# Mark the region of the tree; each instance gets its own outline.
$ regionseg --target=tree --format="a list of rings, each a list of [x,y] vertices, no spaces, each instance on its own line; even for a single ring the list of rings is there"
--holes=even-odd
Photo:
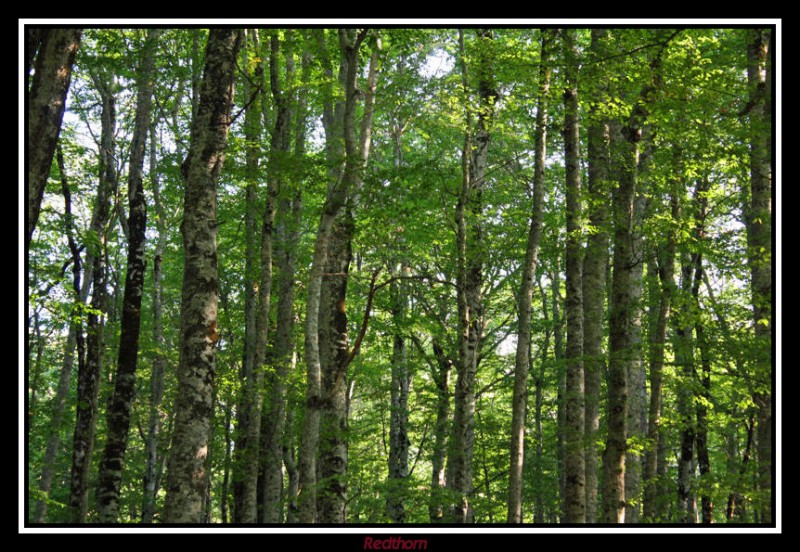
[[[143,47],[138,79],[136,116],[130,154],[128,187],[129,205],[128,234],[129,238],[127,268],[121,325],[120,345],[114,393],[107,411],[108,424],[107,437],[100,468],[97,496],[99,521],[105,523],[115,523],[119,514],[119,499],[125,453],[127,447],[133,396],[135,387],[145,266],[145,238],[147,211],[143,183],[143,173],[146,151],[147,136],[149,131],[155,61],[155,45],[160,32],[156,29],[149,29]]]
[[[192,122],[191,145],[182,167],[186,187],[182,228],[184,240],[184,273],[181,312],[181,339],[175,426],[168,466],[167,493],[163,520],[173,523],[197,523],[203,521],[207,482],[205,462],[208,451],[215,367],[215,347],[217,339],[216,182],[223,165],[234,87],[233,80],[237,57],[241,42],[241,32],[235,29],[224,28],[210,30],[206,52],[205,68],[197,113]]]
[[[771,246],[772,226],[772,153],[771,148],[772,72],[770,52],[772,33],[765,29],[756,29],[749,32],[747,50],[748,102],[745,115],[749,118],[750,140],[750,202],[744,208],[748,245],[748,263],[750,267],[754,328],[757,344],[757,360],[760,384],[754,394],[754,401],[758,409],[757,452],[758,464],[758,488],[766,494],[772,492],[772,399],[771,378],[767,376],[771,358],[772,336],[772,250]],[[760,509],[761,521],[768,523],[773,520],[771,500],[764,500]]]
[[[447,470],[447,484],[455,496],[451,517],[454,523],[472,523],[475,515],[469,500],[473,490],[472,458],[474,445],[475,381],[484,322],[482,293],[484,257],[481,195],[486,183],[487,156],[495,103],[498,97],[491,68],[493,32],[485,28],[477,32],[478,60],[475,67],[478,93],[477,122],[473,125],[473,108],[468,105],[465,116],[465,133],[462,154],[462,184],[455,213],[457,232],[457,276],[459,321],[457,374],[452,437],[450,441]],[[465,51],[463,31],[459,31],[459,43],[463,90],[466,100],[470,102],[471,88]]]
[[[27,153],[28,157],[27,178],[28,203],[27,212],[26,245],[29,245],[38,220],[43,197],[61,127],[74,60],[80,43],[82,28],[51,28],[35,29],[28,27],[26,46],[26,76],[29,75],[35,52],[35,69],[33,78],[27,93]]]
[[[99,178],[97,195],[90,228],[94,239],[92,256],[94,260],[91,273],[92,287],[91,309],[87,318],[86,343],[86,361],[83,367],[79,365],[77,398],[78,404],[73,442],[73,453],[70,502],[71,522],[82,523],[86,521],[88,510],[89,476],[98,414],[98,394],[105,350],[104,327],[107,305],[107,272],[106,261],[110,200],[116,190],[118,177],[114,160],[114,135],[116,120],[116,103],[108,74],[102,71],[98,74],[93,74],[92,78],[100,96],[102,108],[101,117],[101,134],[99,146]]]
[[[535,145],[535,167],[533,187],[534,192],[530,226],[523,268],[523,275],[518,300],[518,334],[515,361],[515,376],[512,423],[511,458],[508,510],[508,521],[514,523],[522,523],[522,477],[524,458],[524,433],[527,405],[527,383],[530,360],[531,322],[531,308],[542,228],[542,217],[544,197],[547,130],[547,112],[551,73],[550,60],[550,50],[553,38],[549,30],[543,30],[541,38],[541,53],[539,71],[539,85],[537,105]]]
[[[565,62],[567,67],[566,82],[563,95],[564,107],[564,140],[566,175],[566,227],[567,235],[566,258],[566,302],[567,340],[566,349],[567,369],[565,398],[566,406],[565,451],[566,488],[565,493],[565,520],[569,523],[584,523],[586,519],[584,440],[585,414],[584,407],[583,332],[582,267],[581,241],[580,236],[582,215],[580,202],[581,186],[581,175],[579,163],[578,58],[574,29],[565,29],[563,33]]]

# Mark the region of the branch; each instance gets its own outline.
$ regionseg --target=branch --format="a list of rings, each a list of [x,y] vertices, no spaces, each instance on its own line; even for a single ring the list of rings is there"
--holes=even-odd
[[[377,290],[375,283],[380,272],[380,269],[376,269],[373,273],[370,285],[370,289],[361,328],[353,347],[343,365],[339,370],[337,375],[337,379],[341,374],[348,367],[360,350],[369,322],[374,295]]]

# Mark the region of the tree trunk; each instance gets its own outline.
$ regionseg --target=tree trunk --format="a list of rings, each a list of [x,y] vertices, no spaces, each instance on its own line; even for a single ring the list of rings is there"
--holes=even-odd
[[[442,522],[444,518],[444,493],[446,485],[445,470],[446,455],[448,446],[447,441],[450,410],[450,376],[453,363],[446,354],[439,342],[434,339],[432,347],[436,361],[436,369],[432,375],[436,388],[436,418],[434,430],[431,458],[432,471],[431,476],[431,496],[429,504],[429,517],[432,523]]]
[[[696,416],[695,412],[694,379],[695,375],[692,332],[694,325],[694,315],[690,299],[692,286],[693,265],[688,255],[683,255],[681,271],[681,289],[674,319],[675,323],[675,363],[678,370],[678,415],[680,426],[681,443],[678,464],[677,492],[678,496],[678,515],[680,523],[696,523],[696,508],[694,492],[694,449]]]
[[[631,292],[630,343],[631,355],[626,371],[628,386],[628,404],[626,424],[627,440],[633,443],[635,448],[626,452],[624,484],[625,502],[625,523],[639,523],[641,506],[640,495],[642,470],[643,466],[639,448],[644,439],[647,423],[646,377],[643,359],[642,342],[642,308],[643,278],[645,250],[645,240],[642,231],[642,225],[645,215],[647,199],[641,193],[637,193],[634,203],[634,234],[632,242],[634,263],[631,272]],[[650,156],[648,150],[643,153],[640,165],[646,165]]]
[[[257,39],[254,32],[247,31],[247,43],[242,52],[242,61],[248,69],[247,77],[244,81],[244,96],[248,102],[244,120],[245,148],[245,272],[244,317],[245,326],[243,363],[241,369],[241,393],[236,411],[236,445],[233,453],[234,459],[233,480],[234,502],[233,523],[256,523],[257,473],[253,473],[253,465],[258,459],[257,432],[253,443],[253,419],[256,404],[260,399],[260,390],[256,381],[260,368],[256,362],[257,343],[263,338],[258,332],[257,323],[260,283],[260,260],[259,249],[260,237],[258,189],[262,176],[260,166],[262,133],[261,112],[261,87],[259,86],[263,71],[260,63],[254,64],[249,61],[250,56],[260,56]]]
[[[193,120],[190,149],[182,168],[185,184],[183,233],[184,243],[184,274],[181,310],[179,367],[175,426],[168,467],[164,521],[171,523],[198,523],[204,520],[206,489],[205,461],[208,451],[213,409],[218,284],[216,256],[216,185],[224,160],[233,94],[237,54],[241,40],[241,31],[228,28],[214,28],[209,34],[202,88],[196,116]]]
[[[320,495],[318,500],[319,520],[324,523],[343,523],[345,519],[347,484],[347,368],[357,350],[351,354],[348,346],[346,300],[349,268],[352,257],[352,243],[355,232],[354,211],[357,205],[370,148],[380,41],[378,36],[369,65],[364,97],[364,115],[359,133],[356,126],[356,114],[358,63],[358,51],[367,31],[339,30],[340,46],[343,53],[340,78],[345,92],[345,102],[336,106],[338,120],[325,125],[326,139],[344,145],[344,163],[341,174],[341,180],[349,190],[347,204],[336,217],[328,245],[326,275],[323,280],[319,318],[322,401],[319,450],[321,481]],[[328,151],[331,167],[339,161],[334,154],[338,146],[332,145]]]
[[[339,36],[341,55],[339,82],[344,90],[345,101],[333,105],[333,91],[331,86],[324,91],[325,103],[323,118],[326,134],[326,150],[331,165],[330,174],[331,180],[318,227],[308,285],[305,330],[305,352],[307,371],[307,403],[300,457],[300,507],[299,518],[301,523],[314,523],[317,519],[317,455],[320,437],[320,420],[325,400],[322,395],[322,346],[320,331],[323,327],[322,315],[323,299],[323,278],[329,265],[329,251],[335,238],[334,223],[341,210],[350,198],[352,189],[359,186],[363,165],[366,161],[364,148],[360,148],[355,126],[356,90],[359,48],[366,35],[366,30],[350,30],[340,29]],[[329,384],[345,380],[342,366],[325,364]],[[334,448],[328,458],[331,471],[341,469],[340,447],[332,442],[328,444]],[[332,495],[326,515],[337,517],[335,510],[343,513],[343,497]],[[325,389],[327,398],[337,395],[340,409],[344,404],[339,387]],[[334,312],[344,313],[344,302],[333,304]],[[327,76],[332,77],[331,63],[325,63]],[[333,484],[344,485],[343,481],[337,479]],[[329,491],[337,494],[342,489],[338,488]],[[367,138],[368,133],[360,138]]]
[[[270,400],[262,428],[262,488],[263,500],[261,522],[274,523],[280,522],[280,497],[283,479],[283,456],[284,426],[286,419],[287,385],[286,381],[292,362],[292,334],[294,326],[294,282],[300,219],[301,193],[297,185],[290,186],[291,190],[284,191],[288,179],[281,175],[283,159],[288,156],[291,146],[290,137],[293,98],[281,89],[279,79],[279,44],[277,35],[272,35],[270,42],[270,81],[276,112],[271,147],[272,180],[271,189],[275,194],[278,202],[277,223],[275,234],[276,263],[278,270],[278,292],[277,319],[272,357],[275,367],[269,378]],[[305,100],[298,98],[297,113],[295,123],[295,158],[300,160],[304,151],[306,117],[305,112]],[[288,42],[284,47],[287,86],[291,86],[294,73],[294,55]],[[304,60],[304,74],[307,73],[308,60]]]
[[[565,522],[570,523],[586,523],[586,479],[584,453],[585,408],[584,403],[582,273],[581,256],[581,208],[580,204],[581,178],[579,159],[578,70],[578,59],[574,29],[565,29],[564,34],[565,59],[567,66],[566,82],[563,96],[565,113],[564,128],[566,179],[566,303],[567,337],[566,351],[567,369],[565,397],[566,422],[565,433],[565,467],[566,471]]]
[[[530,363],[531,319],[531,305],[538,262],[539,244],[542,232],[542,218],[544,198],[548,99],[550,84],[551,68],[549,64],[550,50],[552,38],[550,29],[543,29],[541,35],[541,58],[539,72],[539,84],[535,136],[535,162],[533,188],[533,200],[521,286],[518,297],[518,335],[515,359],[515,379],[512,403],[511,451],[508,508],[507,521],[511,523],[522,523],[522,483],[524,460],[524,433],[527,408],[527,398],[528,372]]]
[[[37,32],[37,40],[33,41],[28,49],[27,59],[31,60],[33,56],[33,42],[37,44],[34,76],[30,88],[27,93],[27,197],[27,212],[26,247],[29,245],[37,223],[46,183],[49,176],[52,162],[61,127],[71,75],[72,66],[81,40],[82,28],[43,28]]]
[[[137,102],[129,165],[129,216],[128,221],[129,237],[126,278],[120,332],[120,342],[114,390],[107,413],[106,442],[99,470],[97,497],[98,521],[102,523],[114,523],[118,522],[120,494],[125,453],[127,446],[132,406],[135,389],[145,265],[145,238],[147,211],[143,183],[143,174],[151,112],[155,58],[155,46],[160,33],[158,29],[150,28],[143,47],[138,79]]]
[[[45,523],[49,496],[51,491],[56,459],[61,445],[61,434],[64,424],[64,415],[69,394],[71,378],[77,349],[79,372],[85,364],[85,343],[80,316],[80,307],[84,305],[88,297],[94,261],[91,256],[87,254],[85,277],[81,282],[82,266],[79,249],[75,241],[73,229],[74,222],[71,207],[71,196],[64,165],[63,153],[59,149],[57,155],[58,163],[65,203],[65,229],[72,258],[74,305],[71,311],[71,317],[60,374],[53,405],[39,485],[42,496],[35,504],[34,523]]]
[[[159,176],[157,170],[156,138],[155,125],[150,126],[150,177],[152,182],[157,234],[153,263],[153,342],[155,349],[153,356],[150,386],[148,432],[145,447],[147,462],[145,468],[142,513],[142,523],[153,523],[156,509],[157,483],[159,476],[159,437],[162,425],[162,413],[160,409],[163,398],[165,373],[167,365],[163,327],[163,296],[164,288],[162,264],[167,242],[165,211],[161,202]]]
[[[756,358],[758,388],[754,392],[754,401],[758,410],[756,438],[756,457],[758,461],[758,488],[766,498],[758,506],[761,523],[772,523],[772,505],[774,498],[772,492],[772,369],[772,261],[772,134],[771,119],[772,115],[771,32],[767,29],[756,29],[749,32],[747,53],[748,65],[750,152],[750,202],[744,208],[748,242],[748,262],[750,267],[753,314],[757,351]]]
[[[471,506],[472,484],[472,461],[474,445],[475,381],[484,321],[482,291],[485,251],[483,242],[482,203],[482,191],[485,185],[489,139],[496,97],[491,66],[492,54],[488,51],[492,46],[493,34],[491,30],[477,30],[479,52],[476,67],[478,78],[478,112],[477,123],[473,129],[473,108],[467,107],[465,140],[462,156],[462,185],[455,212],[457,231],[458,270],[457,274],[459,322],[457,375],[452,437],[449,448],[447,471],[447,484],[454,497],[451,512],[451,521],[455,523],[471,523],[475,517]],[[462,69],[462,85],[467,103],[470,96],[464,46],[463,31],[459,30],[459,44]]]
[[[606,275],[609,242],[607,206],[611,193],[609,158],[610,132],[610,122],[600,118],[597,107],[592,107],[588,132],[588,213],[589,224],[595,230],[588,237],[583,264],[582,283],[583,309],[583,338],[585,417],[586,523],[597,522],[598,460],[597,445],[600,417],[601,374],[605,364],[603,348]],[[591,54],[595,60],[607,57],[606,29],[594,28],[591,35]],[[600,73],[597,92],[598,100],[606,101],[608,95],[607,86],[603,84],[604,74]]]
[[[644,479],[643,520],[649,522],[659,521],[657,513],[660,501],[658,477],[658,453],[662,437],[661,419],[662,409],[663,369],[664,364],[666,335],[670,317],[672,300],[675,287],[674,272],[676,249],[676,234],[672,231],[668,234],[666,245],[657,262],[658,281],[660,282],[660,295],[655,323],[649,338],[650,397],[647,428],[648,444],[645,454]],[[674,182],[670,200],[671,210],[671,220],[677,225],[681,219],[680,211],[679,188],[682,179],[678,177]],[[651,293],[657,291],[651,288]],[[654,282],[654,287],[659,284]]]
[[[566,454],[565,439],[567,418],[566,417],[566,370],[563,366],[566,355],[562,329],[563,319],[560,313],[561,309],[560,304],[562,299],[560,289],[560,268],[551,271],[550,277],[552,296],[552,317],[554,356],[558,370],[557,399],[557,431],[556,454],[560,503],[559,507],[560,519],[564,519],[566,515]],[[561,263],[557,261],[556,266]]]
[[[96,77],[95,82],[102,99],[100,158],[100,173],[97,197],[90,227],[98,240],[94,251],[90,251],[93,258],[91,311],[87,317],[86,362],[83,371],[79,364],[76,423],[73,439],[73,457],[71,475],[70,518],[73,523],[85,523],[88,510],[89,473],[97,419],[99,386],[103,362],[104,342],[103,333],[107,299],[105,253],[110,200],[116,187],[114,151],[115,101],[106,84]]]
[[[626,443],[627,395],[627,367],[632,355],[630,333],[632,310],[632,283],[633,253],[632,216],[639,158],[639,148],[644,114],[636,110],[643,110],[640,104],[635,107],[627,128],[622,129],[625,141],[618,134],[612,138],[617,140],[619,184],[613,191],[614,245],[612,287],[609,307],[610,315],[608,398],[608,432],[604,454],[603,501],[602,521],[606,523],[623,523],[625,510],[624,481]]]
[[[395,332],[393,338],[390,416],[390,440],[388,466],[387,514],[390,520],[395,523],[403,523],[405,519],[405,510],[403,498],[408,476],[408,403],[411,380],[403,328],[407,307],[407,297],[402,280],[392,285],[392,315],[395,326]],[[401,263],[401,273],[404,268]]]

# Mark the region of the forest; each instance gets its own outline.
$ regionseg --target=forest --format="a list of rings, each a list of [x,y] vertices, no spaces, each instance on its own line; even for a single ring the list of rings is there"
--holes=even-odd
[[[526,524],[701,524],[769,526],[776,524],[776,395],[780,382],[774,315],[775,26],[707,26],[375,27],[276,27],[58,26],[20,23],[25,158],[20,295],[23,479],[25,525],[130,524],[367,524]]]

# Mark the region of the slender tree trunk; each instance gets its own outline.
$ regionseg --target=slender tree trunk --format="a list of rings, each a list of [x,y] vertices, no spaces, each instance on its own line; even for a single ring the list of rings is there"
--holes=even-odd
[[[581,209],[580,205],[581,179],[579,160],[578,69],[578,59],[574,29],[565,29],[564,34],[564,45],[567,68],[566,83],[563,96],[565,113],[564,128],[566,179],[566,226],[567,235],[566,258],[566,299],[567,341],[566,348],[567,372],[565,400],[566,404],[565,451],[566,489],[565,522],[570,523],[586,523],[586,506],[584,444],[585,415],[584,398],[583,347],[583,319],[581,245],[580,231],[581,225]]]
[[[261,87],[259,86],[263,71],[261,63],[253,64],[249,61],[251,55],[260,55],[257,36],[254,31],[247,30],[247,43],[241,54],[243,62],[248,69],[247,77],[244,81],[244,96],[248,102],[244,118],[245,150],[246,205],[245,218],[245,299],[244,304],[245,324],[244,357],[241,372],[241,394],[237,411],[236,445],[234,452],[234,506],[233,519],[235,523],[256,523],[257,473],[253,471],[258,459],[258,432],[254,434],[255,418],[260,417],[260,410],[255,414],[257,404],[261,399],[257,373],[262,371],[256,360],[257,343],[266,337],[260,335],[257,328],[258,306],[260,298],[260,260],[259,247],[260,237],[258,189],[263,174],[260,166],[262,133],[261,110]]]
[[[660,283],[660,295],[655,324],[649,338],[650,397],[647,428],[648,444],[645,455],[644,478],[643,520],[649,522],[659,521],[657,514],[657,505],[660,501],[658,479],[658,454],[663,432],[661,426],[663,375],[666,336],[671,310],[672,298],[675,286],[674,275],[674,267],[676,251],[676,237],[674,231],[668,234],[666,245],[657,262],[658,279]],[[680,205],[678,189],[680,182],[676,180],[670,201],[672,221],[677,224],[680,220]]]
[[[566,417],[566,370],[563,366],[566,355],[562,329],[563,320],[560,307],[561,298],[560,268],[552,271],[550,275],[551,289],[553,297],[552,304],[552,317],[554,356],[558,370],[557,399],[557,432],[556,453],[558,477],[558,485],[560,501],[559,507],[560,521],[566,518],[566,452],[565,439],[567,418]],[[556,267],[561,263],[557,262]]]
[[[51,491],[56,459],[61,445],[61,433],[65,422],[64,418],[70,387],[71,378],[77,349],[79,371],[85,364],[85,343],[80,315],[80,306],[85,304],[88,297],[93,263],[91,255],[87,254],[85,273],[87,277],[81,280],[82,265],[80,251],[74,238],[70,191],[65,170],[63,155],[59,148],[57,155],[58,163],[65,203],[65,229],[72,258],[74,305],[71,311],[71,322],[69,327],[59,379],[52,407],[52,411],[39,485],[42,496],[35,504],[34,523],[46,523],[48,499]]]
[[[630,341],[631,356],[626,371],[628,386],[628,404],[626,424],[627,440],[633,442],[636,447],[635,451],[626,450],[624,485],[625,501],[625,523],[639,523],[641,507],[640,493],[643,464],[638,448],[645,436],[647,424],[647,408],[646,377],[643,359],[642,342],[642,304],[645,240],[641,229],[645,214],[647,201],[644,195],[638,192],[634,202],[634,234],[632,242],[634,263],[631,272],[631,294]],[[642,166],[647,164],[649,156],[646,149],[640,161]]]
[[[600,417],[601,374],[605,364],[603,346],[605,311],[606,270],[608,262],[608,248],[609,242],[607,206],[611,193],[609,148],[610,142],[610,123],[600,117],[597,107],[592,107],[588,132],[588,222],[595,231],[589,235],[583,263],[582,284],[583,308],[583,338],[585,417],[586,523],[597,522],[598,460],[597,445]],[[594,59],[602,59],[607,56],[606,29],[594,28],[591,35],[591,54]],[[607,86],[603,84],[605,76],[601,72],[596,93],[599,100],[605,101],[608,95]]]
[[[771,523],[774,497],[772,493],[772,380],[774,376],[771,369],[772,359],[772,222],[772,130],[771,126],[772,104],[771,46],[772,34],[768,29],[756,29],[749,32],[747,53],[748,57],[749,113],[750,145],[750,202],[744,208],[748,242],[748,260],[750,268],[754,326],[757,346],[756,362],[759,386],[753,397],[758,410],[756,440],[756,457],[758,461],[758,488],[766,497],[758,507],[761,523]]]
[[[305,352],[307,371],[307,387],[305,420],[300,455],[300,504],[299,519],[301,523],[314,523],[317,519],[317,456],[320,437],[320,420],[324,403],[322,395],[322,345],[320,337],[323,290],[323,278],[327,270],[335,220],[350,197],[352,188],[357,187],[361,166],[356,160],[358,140],[355,129],[355,112],[357,72],[357,57],[360,46],[366,35],[366,30],[355,31],[341,29],[338,34],[342,53],[339,81],[344,90],[345,102],[338,102],[333,108],[333,92],[331,87],[324,91],[326,96],[323,120],[326,132],[326,146],[329,158],[332,162],[330,184],[318,227],[308,285],[305,330]],[[336,365],[328,383],[344,380],[344,374],[338,375],[340,367]],[[338,506],[343,503],[340,496],[327,512],[331,516],[336,516],[334,510],[342,511]],[[334,458],[328,459],[336,464],[333,469],[341,469],[341,458],[334,453]],[[327,76],[332,77],[331,63],[325,63]],[[336,480],[335,485],[344,484],[342,480]],[[331,489],[331,492],[337,493],[342,489]],[[330,373],[330,366],[326,365],[326,371]],[[326,389],[326,394],[330,397],[330,391]]]
[[[153,356],[150,383],[149,411],[147,439],[145,445],[146,463],[143,487],[142,523],[153,523],[156,509],[157,483],[159,476],[159,437],[162,426],[161,404],[163,399],[165,373],[167,365],[163,327],[163,295],[164,289],[162,264],[167,242],[166,229],[166,214],[161,201],[157,164],[155,124],[150,125],[150,178],[152,182],[157,234],[153,263],[153,324],[152,333],[155,350]]]
[[[627,396],[628,392],[627,367],[631,357],[631,338],[630,333],[632,309],[631,283],[632,279],[633,253],[632,217],[639,159],[639,146],[644,114],[635,112],[642,109],[640,104],[635,107],[628,127],[621,129],[626,141],[621,143],[621,137],[617,136],[619,184],[613,191],[614,246],[612,288],[609,307],[610,317],[608,400],[608,433],[604,455],[603,500],[603,510],[602,521],[608,523],[623,523],[625,510],[624,481],[626,442]]]
[[[699,393],[700,399],[697,405],[697,426],[696,441],[699,472],[702,485],[701,498],[701,504],[702,524],[713,524],[713,507],[712,498],[706,486],[709,482],[711,470],[708,443],[708,405],[711,400],[711,352],[703,321],[698,317],[695,324],[695,332],[700,355],[700,363],[702,372],[699,378]],[[695,261],[695,282],[693,291],[696,309],[700,307],[698,299],[699,284],[703,277],[702,256],[697,253]]]
[[[129,237],[127,267],[120,332],[120,342],[114,392],[107,413],[106,442],[100,466],[97,494],[98,521],[102,523],[114,523],[118,521],[124,460],[128,439],[133,398],[135,389],[145,265],[145,237],[147,213],[143,182],[143,176],[147,137],[149,131],[155,61],[155,46],[160,33],[159,29],[149,28],[144,43],[138,79],[137,102],[129,165]]]
[[[234,90],[234,79],[237,55],[241,40],[241,31],[228,28],[214,28],[209,34],[202,88],[196,116],[193,120],[190,149],[182,167],[185,183],[184,218],[182,229],[184,240],[184,275],[181,310],[180,349],[175,425],[167,475],[167,491],[164,520],[170,523],[198,523],[204,520],[207,479],[205,474],[213,410],[218,283],[216,257],[216,182],[223,165]]]
[[[86,521],[88,509],[89,473],[97,419],[99,386],[103,362],[104,342],[103,334],[107,300],[105,254],[110,199],[116,186],[114,152],[115,99],[100,78],[94,78],[102,99],[100,158],[100,173],[97,197],[90,227],[97,237],[99,247],[91,253],[93,258],[91,311],[87,318],[86,361],[82,368],[79,364],[76,424],[73,439],[73,457],[71,475],[70,518],[73,523],[82,523]]]
[[[348,202],[334,221],[327,254],[326,275],[323,280],[319,318],[322,401],[319,453],[322,482],[318,503],[320,521],[324,523],[343,523],[345,519],[347,484],[347,368],[356,352],[350,353],[348,346],[346,300],[349,268],[352,257],[352,243],[355,232],[354,212],[363,183],[363,175],[369,156],[377,77],[379,36],[369,64],[367,81],[364,93],[364,112],[359,133],[356,124],[356,112],[358,64],[358,51],[367,31],[339,30],[340,46],[343,55],[340,69],[346,102],[336,107],[342,118],[334,124],[326,124],[326,140],[332,139],[344,146],[344,164],[341,174],[341,180],[349,190]],[[332,166],[339,160],[333,155],[337,146],[329,148],[329,160]],[[341,137],[336,134],[341,128]]]
[[[544,198],[544,183],[547,130],[547,112],[551,70],[549,63],[551,38],[551,30],[543,29],[541,37],[541,54],[535,136],[535,160],[533,190],[533,202],[523,270],[522,282],[518,298],[518,335],[515,359],[515,379],[512,405],[511,452],[508,507],[507,522],[512,523],[522,523],[522,481],[524,461],[524,433],[527,408],[527,396],[528,372],[530,364],[531,316],[531,307],[538,260],[539,244],[542,232],[542,218]]]
[[[431,498],[429,504],[429,517],[432,523],[441,522],[444,518],[444,498],[443,494],[446,486],[445,468],[450,410],[450,376],[453,364],[440,344],[434,339],[433,350],[436,361],[436,369],[433,375],[437,395],[436,406],[436,416],[431,457],[432,470],[431,477]]]
[[[27,94],[27,213],[26,246],[29,245],[37,223],[46,183],[49,176],[52,162],[61,127],[71,75],[72,66],[81,40],[82,28],[43,28],[37,32],[36,40],[29,41],[27,60],[28,66],[32,64],[33,52],[37,51],[34,76]]]
[[[465,141],[462,157],[462,186],[455,212],[457,231],[458,271],[457,275],[459,323],[458,345],[459,351],[452,436],[449,449],[446,483],[455,496],[450,519],[456,523],[472,523],[474,515],[470,501],[473,490],[472,475],[472,461],[474,445],[475,381],[484,321],[482,289],[485,252],[483,241],[482,204],[482,191],[485,185],[491,124],[494,112],[494,101],[497,97],[491,68],[493,35],[490,29],[477,30],[479,45],[478,60],[475,67],[478,79],[478,117],[474,129],[472,108],[467,108]],[[459,41],[462,69],[462,84],[466,100],[470,95],[464,47],[463,32],[459,30]]]
[[[286,468],[288,484],[286,491],[286,501],[287,505],[286,518],[286,523],[298,523],[299,519],[298,514],[299,510],[298,505],[298,501],[300,477],[293,439],[297,406],[296,402],[287,397],[286,430],[284,437],[283,450],[283,461]],[[294,367],[294,359],[295,355],[293,355],[292,369]]]
[[[540,353],[541,360],[539,372],[536,374],[534,383],[535,387],[534,428],[535,433],[534,482],[536,489],[543,489],[546,478],[543,465],[544,459],[543,405],[544,395],[546,368],[549,364],[550,343],[552,331],[546,289],[542,286],[541,274],[537,279],[537,283],[542,301],[542,316],[546,326],[544,338]],[[545,506],[544,492],[537,490],[534,499],[534,524],[544,523],[547,518],[554,519],[552,515],[546,517],[547,510]]]
[[[678,514],[680,523],[696,523],[696,508],[694,492],[694,452],[696,421],[694,388],[695,378],[692,332],[694,325],[694,315],[690,299],[692,286],[693,265],[686,254],[682,260],[681,277],[681,290],[675,322],[675,363],[679,371],[678,388],[678,415],[680,423],[681,446],[678,462]]]
[[[321,376],[323,404],[320,422],[320,441],[319,446],[320,468],[322,477],[318,499],[319,521],[323,523],[344,523],[347,487],[347,424],[346,407],[347,383],[345,372],[349,357],[348,318],[344,307],[346,298],[350,263],[352,259],[352,241],[355,231],[355,222],[349,208],[345,208],[334,223],[331,239],[329,243],[326,273],[323,283],[319,323],[322,372]]]
[[[409,447],[408,430],[408,403],[411,380],[405,339],[402,328],[407,308],[407,297],[402,280],[393,284],[392,295],[393,300],[392,315],[396,327],[393,339],[390,417],[390,444],[388,468],[387,515],[395,523],[403,523],[405,519],[405,510],[403,498],[409,473],[408,458]],[[404,267],[401,263],[401,273]]]
[[[278,292],[277,319],[272,358],[275,366],[269,377],[270,401],[262,429],[262,488],[263,500],[261,521],[268,523],[278,523],[282,516],[280,510],[280,498],[283,479],[283,447],[286,416],[287,386],[286,380],[292,363],[292,333],[294,325],[294,282],[300,219],[301,191],[294,191],[295,186],[287,193],[284,189],[288,180],[285,176],[281,176],[283,159],[287,157],[292,145],[290,141],[291,118],[296,110],[294,155],[297,160],[303,156],[305,137],[305,99],[299,99],[295,111],[291,108],[295,100],[282,90],[278,76],[280,46],[277,35],[272,35],[270,42],[270,81],[276,112],[271,147],[272,177],[271,186],[278,202],[277,225],[275,232],[275,262],[278,269]],[[291,44],[284,44],[287,86],[291,86],[294,73],[294,59]],[[304,74],[307,73],[307,59],[304,63]],[[278,200],[279,192],[283,196]]]

